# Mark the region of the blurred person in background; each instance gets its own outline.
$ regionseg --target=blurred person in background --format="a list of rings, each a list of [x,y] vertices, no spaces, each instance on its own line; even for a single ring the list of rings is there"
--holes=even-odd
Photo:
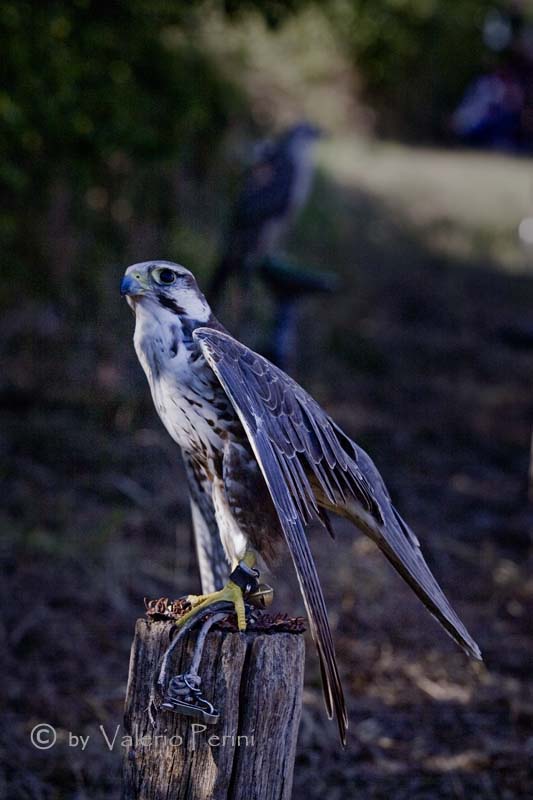
[[[514,152],[530,152],[533,148],[533,29],[525,23],[519,11],[507,16],[493,10],[486,16],[483,33],[484,43],[489,50],[498,54],[498,65],[491,72],[476,78],[468,87],[452,118],[452,128],[457,138],[467,145]]]

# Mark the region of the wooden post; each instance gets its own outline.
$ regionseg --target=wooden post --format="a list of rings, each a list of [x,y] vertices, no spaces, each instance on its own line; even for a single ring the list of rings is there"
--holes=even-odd
[[[296,745],[301,711],[305,649],[303,636],[296,633],[239,633],[211,630],[206,639],[199,671],[202,678],[202,694],[220,711],[220,719],[215,725],[205,725],[201,721],[160,709],[152,726],[148,712],[151,692],[161,658],[170,641],[173,623],[139,619],[137,623],[132,647],[125,710],[124,800],[290,800]],[[172,655],[172,674],[186,672],[191,661],[196,634],[192,632],[176,645]]]

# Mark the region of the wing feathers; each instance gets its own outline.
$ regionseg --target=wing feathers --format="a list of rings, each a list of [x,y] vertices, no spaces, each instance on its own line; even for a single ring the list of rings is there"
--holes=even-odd
[[[311,633],[316,642],[324,684],[326,705],[330,718],[335,712],[342,742],[346,742],[347,716],[341,682],[336,662],[333,642],[321,587],[302,522],[310,518],[316,505],[307,478],[302,486],[298,486],[298,476],[301,482],[301,464],[295,459],[283,458],[282,452],[275,445],[261,413],[261,407],[249,384],[245,383],[237,361],[233,358],[222,358],[210,331],[199,329],[195,333],[201,344],[203,352],[225,389],[240,418],[261,469],[275,505],[294,564],[309,620]],[[225,337],[231,343],[231,338]]]
[[[329,710],[335,709],[342,737],[345,729],[345,709],[323,597],[303,526],[314,517],[320,516],[316,501],[330,510],[346,515],[371,537],[451,636],[473,657],[480,658],[480,650],[449,604],[423,558],[416,538],[394,509],[379,473],[368,455],[346,436],[343,432],[302,388],[275,366],[225,333],[209,328],[200,328],[193,332],[208,362],[221,382],[242,422],[271,494],[294,562],[318,650],[325,681],[326,702]]]

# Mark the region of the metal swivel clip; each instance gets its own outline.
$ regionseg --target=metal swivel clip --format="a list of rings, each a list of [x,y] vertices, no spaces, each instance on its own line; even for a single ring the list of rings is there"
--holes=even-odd
[[[192,662],[188,672],[177,675],[171,678],[165,692],[161,708],[170,711],[193,717],[207,724],[216,724],[219,719],[219,713],[209,701],[202,696],[201,688],[201,678],[198,671],[207,634],[212,626],[226,617],[227,613],[216,613],[205,620],[199,632],[194,651]],[[182,638],[184,632],[182,629],[174,638],[163,657],[158,678],[158,686],[163,692],[166,682],[170,656],[178,641]]]

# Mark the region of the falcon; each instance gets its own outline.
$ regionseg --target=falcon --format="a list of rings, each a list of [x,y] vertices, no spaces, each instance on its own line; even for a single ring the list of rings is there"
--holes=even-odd
[[[203,595],[188,596],[192,607],[179,622],[204,613],[210,606],[223,601],[233,603],[240,631],[246,628],[244,596],[256,582],[260,562],[272,567],[288,550],[295,568],[319,658],[328,717],[336,716],[342,742],[346,742],[347,714],[322,589],[306,535],[306,525],[317,519],[331,533],[329,512],[345,517],[370,537],[456,643],[474,659],[481,659],[480,649],[450,605],[424,559],[417,538],[395,508],[379,472],[366,452],[350,439],[307,392],[279,368],[232,337],[213,314],[191,271],[169,261],[150,261],[129,266],[122,280],[121,291],[135,314],[134,346],[149,383],[156,410],[172,439],[181,447],[187,470]]]

